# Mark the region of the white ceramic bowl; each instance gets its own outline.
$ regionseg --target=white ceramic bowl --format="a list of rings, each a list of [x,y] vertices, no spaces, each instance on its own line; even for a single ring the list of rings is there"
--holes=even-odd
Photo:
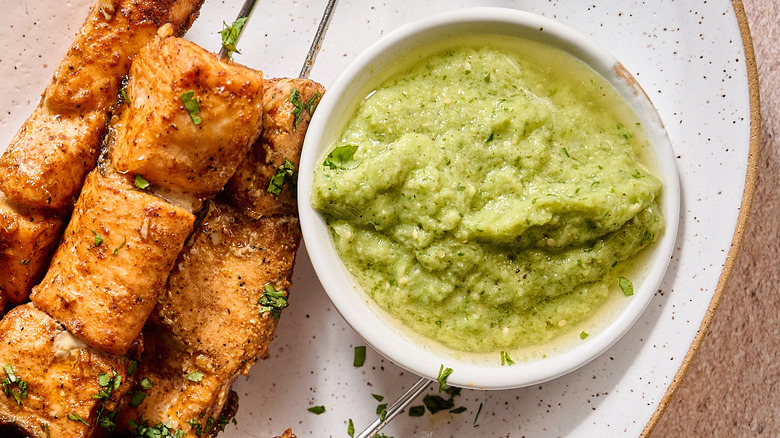
[[[613,56],[576,31],[555,21],[526,12],[500,8],[468,8],[433,16],[404,26],[387,35],[368,48],[349,65],[325,94],[309,126],[300,164],[298,185],[300,218],[306,247],[319,279],[334,305],[350,326],[364,338],[366,342],[396,364],[416,374],[435,380],[442,364],[454,370],[447,382],[452,385],[485,389],[501,389],[527,386],[552,379],[572,371],[592,360],[613,345],[637,320],[652,298],[666,271],[676,238],[680,199],[678,177],[672,148],[662,122],[652,103],[634,79]],[[584,62],[608,81],[634,110],[655,150],[659,175],[664,184],[661,205],[666,224],[663,236],[644,252],[642,272],[633,278],[635,294],[600,328],[585,340],[555,350],[545,357],[501,367],[496,359],[481,360],[440,347],[419,338],[382,310],[363,292],[340,260],[322,216],[311,207],[310,199],[313,171],[337,141],[361,100],[373,89],[398,70],[403,61],[445,40],[470,34],[511,36],[537,41],[565,51]]]

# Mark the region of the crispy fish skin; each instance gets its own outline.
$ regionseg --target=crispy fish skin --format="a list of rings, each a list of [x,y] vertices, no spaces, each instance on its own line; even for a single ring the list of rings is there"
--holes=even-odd
[[[49,213],[45,211],[32,209],[15,209],[0,200],[0,234],[6,237],[0,239],[0,264],[3,268],[2,280],[0,280],[0,314],[4,306],[4,300],[8,306],[20,304],[27,300],[29,292],[33,286],[39,282],[50,257],[50,252],[49,248],[55,246],[64,227],[64,220],[58,215]]]
[[[62,222],[68,216],[86,175],[94,166],[112,105],[116,102],[123,77],[127,74],[131,62],[142,46],[152,39],[158,28],[167,22],[172,23],[175,34],[183,34],[196,18],[203,0],[100,0],[93,9],[77,35],[74,43],[57,69],[38,106],[23,125],[0,158],[0,210],[4,215],[0,229],[0,304],[13,305],[26,301],[33,285],[41,279],[56,247],[63,228]],[[32,216],[42,221],[34,226],[28,221]]]
[[[63,210],[71,208],[78,194],[85,176],[95,165],[101,140],[110,114],[110,108],[116,102],[122,79],[128,72],[132,60],[141,48],[153,38],[158,28],[174,17],[181,21],[173,24],[178,34],[186,30],[203,0],[114,0],[98,2],[91,12],[66,56],[57,69],[37,108],[24,124],[0,159],[0,189],[11,203],[29,207]]]
[[[262,120],[262,109],[254,104],[262,95],[264,86],[261,73],[232,62],[221,62],[211,53],[186,40],[175,38],[157,38],[145,48],[133,64],[127,89],[130,97],[130,108],[123,112],[115,144],[111,153],[113,166],[121,173],[140,174],[162,192],[170,192],[193,196],[199,201],[212,197],[223,187],[244,157],[259,133]],[[198,99],[199,111],[192,115],[185,106],[183,93],[192,92],[192,99]],[[230,125],[241,129],[224,129]],[[199,209],[199,203],[194,202],[194,209]],[[247,132],[254,134],[248,139]]]
[[[268,355],[268,346],[273,337],[278,320],[272,312],[263,309],[259,302],[268,284],[278,291],[289,291],[294,260],[301,236],[297,218],[286,216],[267,217],[257,220],[245,216],[229,203],[219,200],[211,203],[205,218],[185,248],[169,278],[166,290],[161,296],[145,335],[145,340],[165,346],[162,352],[142,360],[143,367],[161,383],[146,391],[146,397],[138,408],[125,407],[120,416],[138,421],[143,418],[153,423],[171,421],[189,434],[197,424],[205,431],[211,418],[217,419],[225,404],[230,387],[239,373],[247,374],[251,365]],[[202,373],[202,381],[194,383],[185,378],[194,371]]]
[[[269,183],[285,160],[290,160],[297,170],[303,141],[312,114],[324,91],[324,87],[318,83],[307,79],[289,78],[268,80],[263,97],[264,114],[263,119],[263,130],[260,140],[253,147],[226,186],[226,190],[235,204],[240,207],[243,213],[256,219],[269,215],[297,215],[297,206],[293,192],[285,184],[279,197],[268,191]],[[302,105],[312,101],[311,107],[302,110],[296,127],[295,105],[289,98],[294,89],[298,90],[299,96],[297,100]]]
[[[96,351],[79,342],[51,317],[29,304],[13,308],[0,322],[0,364],[10,364],[15,375],[27,383],[27,398],[20,398],[21,405],[11,396],[0,393],[0,424],[12,425],[34,438],[55,438],[59,437],[78,438],[95,436],[95,423],[102,400],[94,397],[106,387],[100,385],[99,374],[118,375],[122,383],[127,381],[128,360]],[[113,390],[105,405],[104,415],[115,408],[120,398],[131,386],[125,383]],[[73,416],[77,415],[90,425],[68,418],[69,414]],[[6,370],[0,368],[0,376],[8,378]],[[9,386],[13,390],[17,390],[18,386]]]
[[[34,287],[31,299],[35,304],[61,322],[73,333],[83,337],[92,347],[115,354],[125,354],[138,335],[157,301],[157,297],[174,262],[193,226],[195,218],[193,214],[140,190],[135,190],[131,182],[121,175],[103,176],[97,168],[88,176],[61,244],[54,256],[49,270],[40,285]]]

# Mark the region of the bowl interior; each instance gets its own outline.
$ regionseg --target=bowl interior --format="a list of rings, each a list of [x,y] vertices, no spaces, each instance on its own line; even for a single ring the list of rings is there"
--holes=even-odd
[[[521,11],[498,8],[472,8],[452,11],[406,25],[389,34],[370,47],[350,64],[325,94],[309,126],[300,164],[298,187],[301,225],[308,252],[318,277],[334,305],[344,318],[370,345],[395,363],[416,374],[435,379],[441,365],[454,369],[447,382],[452,385],[485,389],[500,389],[526,386],[549,380],[574,370],[598,356],[613,344],[633,325],[652,298],[667,268],[676,238],[680,199],[678,178],[672,147],[659,115],[647,96],[630,73],[610,54],[574,30],[549,19]],[[562,339],[545,346],[549,354],[533,354],[534,359],[502,367],[497,360],[450,350],[411,332],[377,306],[362,290],[340,260],[322,216],[311,207],[310,199],[313,171],[337,140],[362,99],[373,89],[394,74],[403,70],[420,58],[446,47],[454,39],[469,35],[490,35],[531,40],[557,48],[581,60],[610,83],[635,112],[656,154],[656,170],[664,185],[661,200],[661,207],[666,225],[662,236],[641,254],[640,269],[633,278],[635,294],[626,304],[601,310],[598,326],[586,341],[573,343],[570,339]]]

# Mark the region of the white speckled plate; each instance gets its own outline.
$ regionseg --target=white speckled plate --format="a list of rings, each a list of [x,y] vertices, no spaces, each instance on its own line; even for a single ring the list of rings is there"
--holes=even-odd
[[[662,116],[676,152],[682,191],[682,211],[677,247],[665,279],[647,311],[623,339],[594,362],[567,376],[534,387],[503,391],[464,390],[456,403],[467,408],[466,412],[413,418],[403,414],[382,432],[395,437],[498,436],[636,436],[652,426],[692,345],[698,345],[703,320],[706,326],[733,264],[747,213],[739,213],[749,203],[755,182],[756,139],[751,145],[751,117],[757,126],[757,89],[751,47],[744,47],[739,24],[747,31],[741,4],[723,0],[703,2],[555,2],[492,0],[387,1],[341,0],[311,76],[327,87],[354,56],[386,32],[410,20],[457,7],[498,6],[523,9],[558,20],[586,34],[617,56],[647,91]],[[311,267],[305,250],[300,250],[290,308],[284,313],[270,359],[255,366],[249,376],[239,378],[234,386],[241,398],[237,426],[229,425],[224,437],[270,437],[290,426],[300,437],[347,436],[347,420],[352,418],[358,431],[375,418],[375,393],[394,400],[417,379],[369,350],[365,366],[353,368],[353,347],[363,343],[332,308]],[[30,112],[94,0],[32,1],[6,3],[0,22],[0,103],[0,147],[1,151]],[[236,61],[264,70],[267,76],[297,76],[326,1],[261,1],[244,34]],[[221,21],[232,21],[242,0],[206,0],[201,16],[186,37],[211,50],[218,50]],[[312,405],[325,405],[326,412],[318,416],[305,410]]]

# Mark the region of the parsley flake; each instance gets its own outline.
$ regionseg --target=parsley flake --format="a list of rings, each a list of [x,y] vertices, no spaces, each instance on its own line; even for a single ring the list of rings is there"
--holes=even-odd
[[[127,242],[127,238],[125,237],[122,243],[118,247],[114,249],[113,253],[114,257],[118,255],[120,250],[125,246]]]
[[[141,175],[140,174],[136,174],[134,178],[134,183],[135,187],[141,190],[145,190],[149,188],[150,187],[150,183]]]
[[[190,373],[186,376],[186,379],[193,382],[201,382],[203,379],[204,375],[205,374],[197,370]]]
[[[11,364],[7,364],[2,367],[6,375],[7,376],[0,381],[0,386],[4,394],[8,397],[13,397],[19,407],[23,405],[22,399],[28,398],[28,382],[22,379],[15,372]],[[13,388],[15,385],[16,389]]]
[[[249,17],[244,17],[235,20],[231,25],[227,25],[223,20],[223,29],[219,33],[222,39],[221,45],[226,49],[227,58],[232,60],[232,53],[241,53],[236,47],[239,38],[243,28],[248,18]]]
[[[335,148],[326,158],[323,163],[323,166],[330,167],[331,169],[348,170],[358,167],[361,161],[353,159],[354,155],[358,148],[358,146],[352,145],[346,145]]]
[[[76,421],[84,424],[88,426],[89,426],[89,422],[88,424],[80,415],[72,413],[68,413],[70,414],[67,414],[67,418],[73,421]]]
[[[453,369],[449,368],[445,368],[443,364],[440,365],[440,369],[436,380],[439,382],[439,393],[441,393],[445,386],[448,378],[452,373]]]
[[[287,300],[287,292],[283,290],[277,290],[269,283],[265,285],[265,294],[257,301],[260,306],[260,313],[264,313],[271,312],[274,320],[279,319],[282,309],[286,308],[289,304]]]
[[[308,411],[317,415],[319,415],[325,412],[325,407],[321,405],[317,406],[313,406],[307,409]]]
[[[410,407],[409,412],[409,416],[412,417],[420,417],[424,415],[425,411],[425,406],[421,405],[417,405],[419,406],[414,406]]]
[[[296,196],[297,178],[297,173],[295,170],[294,164],[286,158],[283,165],[278,168],[276,174],[270,179],[267,191],[277,196],[281,195],[284,184],[287,183],[292,196]]]
[[[93,230],[89,230],[93,233],[94,237],[94,241],[93,246],[96,247],[100,246],[103,242],[103,238],[95,231]]]
[[[294,116],[294,130],[297,130],[299,124],[305,112],[307,110],[311,116],[313,113],[314,106],[317,100],[321,96],[321,92],[317,92],[307,101],[303,104],[300,100],[301,95],[297,88],[294,87],[288,99],[288,101],[294,105],[292,113]]]
[[[366,346],[356,346],[354,349],[353,367],[360,367],[364,365],[366,357]]]
[[[502,366],[507,365],[512,366],[510,365],[514,365],[515,362],[510,358],[509,354],[505,351],[501,351],[500,353],[501,359],[501,364]]]
[[[139,391],[135,391],[132,395],[129,403],[131,407],[137,407],[142,403],[146,396],[145,392]]]
[[[633,285],[631,281],[624,277],[620,277],[618,282],[620,287],[624,294],[624,295],[629,296],[633,295],[634,293]]]
[[[193,124],[197,125],[201,123],[202,119],[198,115],[201,111],[200,106],[198,100],[194,96],[194,91],[188,91],[179,96],[185,108],[189,113]]]

